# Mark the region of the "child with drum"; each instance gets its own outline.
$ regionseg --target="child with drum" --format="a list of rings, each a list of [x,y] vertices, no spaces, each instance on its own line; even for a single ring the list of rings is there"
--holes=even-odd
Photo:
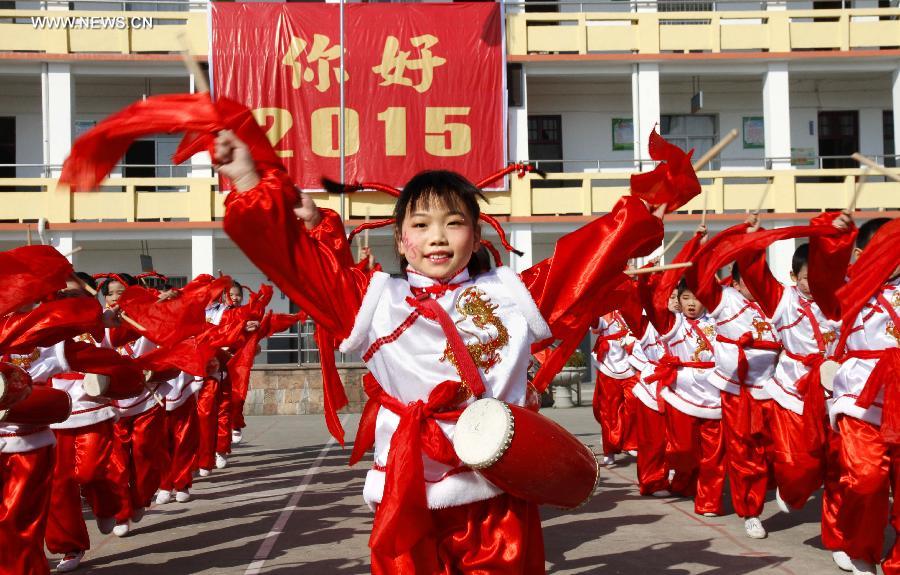
[[[458,460],[452,442],[459,414],[479,396],[496,398],[516,408],[526,404],[527,372],[532,344],[549,340],[565,320],[603,315],[603,303],[630,257],[645,255],[661,242],[661,212],[653,215],[639,198],[624,197],[610,214],[561,239],[552,258],[519,275],[504,267],[485,270],[473,255],[481,248],[479,189],[458,174],[442,171],[421,172],[405,185],[394,210],[396,247],[401,260],[401,275],[367,274],[354,266],[341,218],[334,211],[317,207],[311,196],[298,191],[282,169],[254,160],[249,147],[234,134],[224,130],[215,141],[218,172],[231,180],[234,190],[228,197],[224,228],[245,254],[324,330],[337,337],[342,351],[360,354],[372,374],[365,379],[369,402],[355,443],[354,460],[374,443],[375,461],[364,486],[364,499],[376,513],[370,542],[373,573],[544,573],[544,551],[537,505],[504,491]],[[549,453],[535,453],[528,464],[549,476],[556,461]]]

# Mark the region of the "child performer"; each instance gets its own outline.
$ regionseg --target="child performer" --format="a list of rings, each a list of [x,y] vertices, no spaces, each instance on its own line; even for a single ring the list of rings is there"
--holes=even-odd
[[[127,535],[131,528],[130,524],[141,520],[160,484],[163,473],[169,467],[168,454],[165,441],[165,409],[157,402],[160,395],[152,391],[160,385],[148,382],[148,388],[137,397],[113,401],[119,416],[115,424],[117,445],[113,451],[112,462],[121,474],[119,482],[123,497],[122,508],[116,517],[117,523],[112,533],[120,537]],[[135,359],[157,347],[149,339],[129,329],[107,329],[103,346],[112,348],[125,357]],[[118,310],[117,302],[129,285],[136,285],[137,281],[127,273],[112,274],[101,286],[107,309]]]
[[[716,335],[713,339],[716,366],[708,381],[721,390],[723,432],[732,503],[738,516],[744,519],[744,526],[748,537],[756,539],[766,538],[767,533],[759,518],[765,502],[770,465],[766,447],[771,441],[768,431],[771,425],[772,400],[763,385],[773,374],[781,346],[776,333],[766,315],[744,284],[737,263],[732,268],[732,286],[722,286],[715,275],[715,265],[707,265],[704,260],[715,256],[717,241],[733,233],[737,227],[714,239],[695,257],[694,266],[687,274],[689,283],[715,322]]]
[[[199,444],[198,416],[196,395],[204,383],[204,379],[182,372],[178,376],[168,382],[166,398],[165,438],[169,456],[167,460],[170,466],[163,473],[155,502],[160,505],[170,503],[174,495],[176,502],[183,503],[190,501],[190,488],[192,487],[193,471],[197,466],[197,452]]]
[[[375,440],[375,466],[368,474],[363,497],[376,510],[371,540],[373,574],[470,572],[544,574],[543,543],[536,506],[504,492],[457,461],[450,442],[460,410],[481,393],[523,406],[531,344],[550,338],[554,324],[575,306],[600,311],[600,299],[631,256],[649,252],[660,243],[661,224],[636,197],[623,198],[612,212],[559,241],[553,259],[544,262],[530,275],[531,289],[505,267],[486,272],[471,265],[480,246],[478,188],[451,172],[425,172],[413,178],[404,188],[397,205],[395,236],[406,277],[394,278],[380,272],[369,277],[353,267],[341,219],[334,211],[319,209],[308,195],[298,192],[283,171],[274,167],[258,174],[247,146],[225,131],[217,139],[216,159],[220,173],[229,178],[237,191],[229,195],[225,229],[251,260],[322,327],[342,340],[341,351],[361,353],[371,373],[370,401],[378,405],[377,428],[360,429],[355,456],[365,451],[361,436]]]
[[[841,437],[841,505],[838,516],[838,526],[844,537],[844,551],[851,557],[853,573],[874,573],[882,555],[885,525],[890,521],[896,532],[900,530],[900,498],[895,497],[891,508],[890,492],[900,490],[900,476],[896,472],[900,459],[898,455],[896,423],[898,408],[894,401],[897,372],[900,367],[900,272],[896,258],[897,221],[880,218],[860,226],[855,247],[863,253],[852,268],[850,282],[847,286],[871,283],[873,279],[880,282],[864,290],[850,290],[849,293],[864,294],[865,302],[844,302],[843,317],[838,353],[847,350],[834,379],[834,401],[829,414]],[[881,567],[886,574],[900,573],[900,546],[894,543]],[[858,307],[848,312],[853,303]]]
[[[633,452],[637,450],[636,431],[634,423],[635,400],[631,390],[635,382],[635,372],[628,360],[628,354],[625,348],[625,341],[630,335],[625,321],[617,311],[613,311],[598,319],[598,323],[592,331],[597,337],[592,356],[593,362],[596,368],[596,381],[592,405],[595,418],[600,424],[603,449],[602,465],[612,465],[615,461],[615,454],[625,451]]]

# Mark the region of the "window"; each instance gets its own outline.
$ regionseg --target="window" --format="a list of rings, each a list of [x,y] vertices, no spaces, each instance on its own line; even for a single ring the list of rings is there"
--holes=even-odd
[[[662,115],[660,121],[660,135],[670,142],[686,151],[694,148],[694,158],[699,158],[714,145],[718,138],[717,115]],[[709,169],[718,169],[720,164],[719,159],[715,158],[710,162]]]
[[[562,160],[562,124],[560,115],[536,115],[528,117],[528,144],[529,158],[538,161],[540,169],[549,172],[563,172],[562,162],[546,162],[542,160]]]
[[[884,167],[896,167],[898,166],[894,138],[895,134],[894,132],[893,113],[890,109],[883,111],[883,133]]]
[[[12,178],[16,177],[16,169],[14,165],[16,162],[16,117],[0,117],[0,177],[5,178]]]

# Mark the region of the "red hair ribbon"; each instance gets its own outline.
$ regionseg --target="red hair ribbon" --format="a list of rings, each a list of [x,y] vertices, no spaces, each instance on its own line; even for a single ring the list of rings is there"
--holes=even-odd
[[[119,275],[115,273],[98,273],[91,276],[96,280],[101,279],[106,279],[109,281],[116,281],[127,287],[130,284],[126,281]]]
[[[163,281],[163,282],[167,282],[169,278],[161,273],[155,271],[151,271],[136,275],[135,279],[139,281],[146,278],[154,277],[159,279]]]

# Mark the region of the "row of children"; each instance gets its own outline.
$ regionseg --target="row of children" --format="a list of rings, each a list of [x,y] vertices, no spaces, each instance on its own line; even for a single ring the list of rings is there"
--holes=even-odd
[[[0,541],[0,574],[32,575],[50,572],[44,549],[63,556],[55,571],[68,572],[77,568],[91,543],[82,513],[82,497],[87,502],[102,534],[127,535],[152,503],[188,502],[194,475],[208,476],[213,468],[225,468],[232,444],[240,443],[249,372],[261,338],[299,319],[289,315],[273,328],[273,316],[264,312],[272,291],[265,285],[242,306],[244,288],[227,277],[200,276],[179,290],[162,284],[159,290],[142,285],[149,277],[165,285],[166,278],[153,274],[76,274],[67,260],[49,246],[30,246],[1,253],[0,279],[11,289],[0,303],[0,457]]]
[[[768,536],[760,519],[768,489],[774,488],[776,505],[784,512],[802,508],[813,493],[824,486],[821,522],[822,542],[842,570],[872,574],[881,561],[890,490],[900,487],[894,468],[897,434],[887,420],[894,387],[900,338],[900,273],[896,253],[897,221],[875,218],[857,228],[848,213],[825,213],[803,226],[762,231],[756,216],[707,240],[703,225],[673,261],[692,265],[639,279],[634,285],[634,302],[600,318],[595,328],[594,361],[598,371],[593,410],[601,428],[605,464],[612,464],[617,453],[636,449],[640,490],[643,495],[694,497],[696,513],[709,516],[723,515],[723,490],[728,477],[732,505],[751,539]],[[789,286],[778,282],[768,268],[765,248],[776,240],[809,237],[792,255]],[[888,574],[900,572],[900,552],[894,544],[881,567]],[[730,277],[720,283],[715,272],[730,265]]]

